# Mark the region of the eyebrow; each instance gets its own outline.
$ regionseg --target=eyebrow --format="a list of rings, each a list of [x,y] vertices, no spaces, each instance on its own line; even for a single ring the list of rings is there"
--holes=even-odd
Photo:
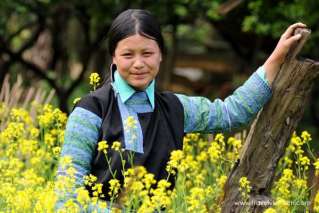
[[[150,51],[150,50],[154,51],[154,48],[150,47],[146,48],[141,49],[141,51]],[[135,49],[129,48],[124,48],[119,51],[135,51]]]

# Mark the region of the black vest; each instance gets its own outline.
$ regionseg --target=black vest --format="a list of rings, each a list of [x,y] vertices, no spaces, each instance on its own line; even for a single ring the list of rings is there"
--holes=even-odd
[[[182,145],[184,133],[184,115],[183,106],[175,95],[169,92],[155,92],[155,107],[153,112],[147,113],[139,113],[138,116],[142,129],[143,135],[143,146],[144,154],[134,152],[134,165],[143,165],[147,170],[155,175],[156,180],[167,179],[166,165],[169,159],[172,150],[182,149]],[[115,95],[110,83],[105,83],[102,87],[93,92],[81,99],[77,106],[87,109],[102,118],[102,122],[98,141],[106,140],[111,148],[113,141],[120,141],[123,148],[125,148],[125,144],[123,138],[123,127],[120,113]],[[107,197],[104,199],[108,200],[108,193],[109,186],[108,182],[112,177],[105,158],[104,153],[98,151],[96,147],[91,166],[91,173],[97,177],[99,183],[103,183],[103,194]],[[111,167],[113,172],[116,172],[116,178],[123,182],[123,177],[121,173],[122,166],[120,156],[118,152],[108,148],[108,159],[111,159]],[[124,155],[126,162],[126,168],[131,167],[128,165],[127,152],[125,150]],[[174,185],[174,178],[171,178],[172,188]]]

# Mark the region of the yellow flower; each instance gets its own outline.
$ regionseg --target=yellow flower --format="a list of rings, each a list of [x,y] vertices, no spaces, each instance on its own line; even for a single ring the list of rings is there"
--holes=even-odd
[[[224,141],[224,135],[220,133],[218,133],[217,135],[216,133],[215,140],[215,141],[222,142]]]
[[[207,161],[208,157],[208,156],[207,152],[203,151],[202,152],[201,151],[197,157],[196,155],[196,159],[199,161],[203,161],[203,162]]]
[[[90,201],[90,199],[89,192],[83,187],[81,187],[77,189],[76,192],[77,196],[77,200],[82,206],[87,207]]]
[[[308,170],[308,166],[310,165],[310,160],[307,156],[303,156],[299,155],[296,164],[303,166],[304,169],[307,170]]]
[[[275,188],[278,192],[280,196],[280,197],[285,198],[289,198],[291,192],[290,191],[290,187],[292,183],[293,179],[295,179],[295,177],[292,170],[288,168],[283,170],[283,174],[282,175],[278,181],[275,185]]]
[[[100,202],[97,204],[99,204],[99,208],[102,209],[106,209],[107,207],[107,202],[102,201],[98,201]]]
[[[310,165],[310,161],[308,157],[306,156],[302,156],[304,157],[300,158],[301,165]]]
[[[149,173],[145,175],[143,181],[146,189],[149,189],[152,185],[156,183],[156,179],[155,181],[154,176],[155,178],[154,174],[150,173]]]
[[[138,180],[136,180],[132,182],[130,188],[130,190],[136,194],[138,194],[143,190],[144,186],[142,182]]]
[[[65,126],[67,119],[67,117],[65,113],[58,109],[53,109],[53,107],[51,105],[47,104],[43,106],[42,112],[41,114],[37,116],[39,123],[40,127],[41,127],[44,129],[50,129],[54,128],[63,129]]]
[[[57,147],[52,148],[53,153],[55,156],[59,156],[61,151],[61,147],[57,146]]]
[[[74,177],[76,172],[76,169],[74,167],[70,167],[66,170],[66,174],[70,176],[70,177]]]
[[[93,191],[92,195],[95,197],[104,197],[103,193],[102,195],[102,190],[103,184],[99,183],[97,183],[93,185],[92,190]]]
[[[288,201],[284,199],[279,197],[276,201],[275,204],[275,206],[279,209],[284,209],[288,210],[289,206],[289,205]]]
[[[160,180],[158,183],[158,188],[165,189],[170,187],[171,185],[171,183],[165,180]]]
[[[40,133],[39,129],[33,127],[33,128],[30,129],[30,134],[31,138],[32,138],[36,139],[39,135]]]
[[[167,162],[167,166],[166,168],[167,172],[172,173],[170,174],[175,174],[175,169],[177,169],[180,164],[182,159],[184,158],[184,154],[182,150],[175,150],[171,152],[170,159],[168,163]]]
[[[288,165],[286,166],[290,168],[292,166],[293,162],[288,156],[285,156],[284,158],[284,162]]]
[[[229,137],[227,141],[227,145],[228,144],[232,146],[236,149],[240,149],[242,145],[242,144],[241,140],[239,140],[233,137]]]
[[[317,193],[314,200],[314,206],[313,210],[316,212],[319,212],[319,192],[317,192]]]
[[[151,189],[151,193],[153,196],[151,197],[151,201],[153,205],[157,208],[168,207],[171,203],[170,197],[169,196],[171,192],[171,191],[167,189],[170,187],[171,183],[170,183],[165,180],[160,180],[157,185],[157,188],[155,189]]]
[[[240,177],[239,184],[241,188],[247,188],[245,187],[249,186],[250,182],[247,178],[248,177],[242,177],[241,179]]]
[[[303,179],[298,178],[294,180],[294,182],[295,186],[299,189],[306,189],[307,187],[307,181]]]
[[[106,154],[107,152],[107,150],[109,146],[108,147],[107,141],[103,140],[104,141],[100,141],[98,144],[98,151],[101,151]]]
[[[239,192],[240,190],[244,200],[248,199],[249,194],[251,190],[250,181],[246,178],[248,177],[241,177],[239,181]]]
[[[80,208],[77,203],[70,199],[66,201],[64,205],[65,206],[63,206],[66,211],[64,212],[79,212],[80,210]]]
[[[28,157],[34,153],[38,148],[38,141],[34,140],[28,140],[24,139],[20,141],[19,146],[19,150],[20,150],[22,155],[25,155],[25,157]]]
[[[213,141],[210,146],[208,150],[208,153],[210,157],[211,162],[214,163],[218,162],[219,158],[220,160],[222,149],[221,147],[217,142]]]
[[[44,141],[49,148],[50,148],[55,145],[56,140],[50,133],[46,133],[44,136]]]
[[[72,157],[70,156],[64,156],[60,158],[60,164],[63,169],[71,165],[72,161]]]
[[[227,180],[227,176],[225,175],[220,176],[217,180],[217,183],[219,187],[219,188],[223,189],[225,184]]]
[[[118,141],[114,141],[112,145],[112,149],[116,151],[120,151],[121,147],[121,143]]]
[[[293,179],[294,178],[293,171],[290,169],[284,169],[283,172],[283,177],[289,180]]]
[[[198,133],[192,133],[188,134],[189,139],[192,141],[198,141],[199,139],[200,134]]]
[[[273,208],[268,208],[262,213],[277,213],[277,211]]]
[[[89,78],[90,80],[90,85],[92,85],[94,89],[94,91],[99,84],[101,79],[100,78],[99,74],[94,72],[92,73],[91,73]]]
[[[78,97],[74,99],[73,102],[74,105],[78,103],[81,99],[82,98]]]
[[[297,156],[301,156],[304,152],[304,150],[303,150],[299,147],[297,147],[295,151],[295,153]]]
[[[188,206],[187,208],[188,212],[208,212],[205,203],[205,198],[206,198],[205,194],[205,190],[202,188],[197,187],[193,187],[190,191],[190,195],[186,198],[187,200]]]
[[[108,194],[113,197],[116,197],[118,193],[120,188],[120,184],[119,180],[115,179],[111,179],[109,182],[110,186]]]
[[[295,151],[295,146],[291,143],[290,143],[287,149],[288,151],[293,152]]]
[[[137,122],[133,116],[128,116],[126,120],[124,122],[125,128],[130,128],[135,129],[136,127]]]
[[[194,181],[196,185],[202,185],[204,182],[205,178],[204,174],[201,173],[197,175],[196,176]]]
[[[35,169],[31,169],[33,168],[25,170],[22,174],[22,179],[20,180],[19,181],[21,185],[23,185],[31,187],[33,186],[34,187],[41,184],[45,181],[43,177],[39,176],[34,170]]]
[[[19,108],[13,108],[10,113],[11,121],[14,122],[19,122],[24,123],[28,125],[30,125],[32,122],[31,116],[29,114],[25,109]]]
[[[143,166],[136,166],[134,169],[135,175],[137,175],[138,179],[140,179],[144,177],[145,174],[146,176],[147,172],[147,171],[145,167]]]
[[[91,174],[90,174],[86,176],[84,176],[84,184],[88,186],[92,186],[97,180],[97,177]]]
[[[301,135],[301,137],[304,141],[304,143],[306,143],[312,140],[311,136],[307,131],[303,131]]]

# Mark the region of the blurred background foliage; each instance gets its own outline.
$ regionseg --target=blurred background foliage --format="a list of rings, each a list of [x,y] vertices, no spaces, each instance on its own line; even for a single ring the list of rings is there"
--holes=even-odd
[[[166,51],[160,74],[157,80],[157,86],[161,89],[166,89],[191,95],[203,95],[213,99],[217,97],[224,98],[232,93],[256,68],[262,64],[274,48],[281,34],[290,24],[300,21],[306,23],[312,31],[311,39],[307,43],[299,56],[319,60],[318,38],[319,20],[319,1],[313,0],[292,0],[275,1],[253,0],[249,1],[239,0],[80,0],[1,0],[0,5],[0,82],[3,82],[6,74],[10,74],[12,82],[16,80],[18,75],[22,75],[25,87],[37,85],[46,90],[55,89],[54,101],[63,111],[68,112],[72,109],[72,102],[76,97],[80,97],[89,92],[88,83],[88,77],[90,73],[97,72],[105,79],[108,75],[109,66],[111,59],[107,52],[107,33],[113,19],[122,11],[128,8],[141,8],[150,10],[160,21],[166,43]],[[319,125],[319,105],[318,100],[319,86],[316,86],[301,124],[299,128],[309,130],[316,139]]]

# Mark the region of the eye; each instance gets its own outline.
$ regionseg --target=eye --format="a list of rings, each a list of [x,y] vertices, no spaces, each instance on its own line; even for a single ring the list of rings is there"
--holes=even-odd
[[[144,52],[143,55],[143,56],[148,57],[154,54],[152,53],[154,52],[146,51],[148,52]]]
[[[131,53],[124,53],[120,55],[123,56],[125,58],[130,58],[134,55]]]

